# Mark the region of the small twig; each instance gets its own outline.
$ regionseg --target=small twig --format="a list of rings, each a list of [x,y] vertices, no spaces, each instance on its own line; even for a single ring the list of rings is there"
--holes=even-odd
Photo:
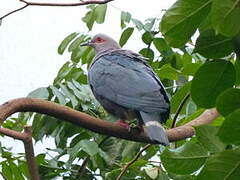
[[[27,4],[23,6],[22,7],[12,11],[6,14],[1,17],[0,16],[0,21],[1,21],[8,16],[21,10],[26,9],[24,8],[28,7],[28,4]]]
[[[26,4],[22,7],[12,11],[6,14],[1,17],[0,18],[0,22],[5,18],[10,15],[14,13],[24,9],[29,6],[49,6],[53,7],[51,6],[60,7],[68,7],[79,6],[91,4],[105,4],[114,0],[93,0],[83,1],[75,3],[50,3],[34,2],[29,2],[24,0],[20,0],[18,1],[22,2]]]
[[[116,180],[120,180],[121,178],[130,166],[135,162],[136,162],[142,153],[143,152],[152,145],[150,144],[148,144],[144,146],[137,154],[133,159],[124,166],[121,172],[117,178],[116,179]]]
[[[59,6],[66,7],[75,6],[79,6],[91,4],[105,4],[112,1],[114,0],[88,0],[75,3],[47,3],[43,2],[45,3],[39,2],[29,2],[25,0],[19,0],[19,1],[32,6]]]
[[[90,156],[89,156],[85,157],[85,158],[81,166],[78,171],[78,175],[77,178],[79,178],[83,175],[86,168],[88,162],[90,158]]]
[[[190,96],[190,93],[188,93],[181,102],[177,110],[173,119],[172,125],[171,128],[174,128],[175,127],[178,116],[180,113],[183,107],[187,101]]]

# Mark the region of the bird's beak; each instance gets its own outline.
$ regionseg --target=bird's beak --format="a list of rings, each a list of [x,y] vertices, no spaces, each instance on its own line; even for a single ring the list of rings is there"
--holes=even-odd
[[[92,46],[92,44],[89,40],[89,42],[83,43],[79,46]]]

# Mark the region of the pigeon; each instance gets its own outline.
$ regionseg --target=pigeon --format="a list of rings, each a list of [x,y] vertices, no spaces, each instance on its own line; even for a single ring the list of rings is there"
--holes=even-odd
[[[90,46],[94,48],[96,52],[96,54],[88,72],[88,81],[91,89],[95,97],[104,108],[108,112],[119,118],[118,124],[127,128],[130,126],[124,121],[129,120],[137,119],[138,125],[143,131],[143,126],[144,124],[148,136],[153,142],[165,145],[169,145],[169,141],[166,132],[162,125],[168,119],[170,106],[169,99],[163,85],[158,77],[147,63],[146,59],[139,54],[129,50],[122,49],[116,41],[107,35],[99,33],[93,37],[90,41],[80,45],[83,46]]]

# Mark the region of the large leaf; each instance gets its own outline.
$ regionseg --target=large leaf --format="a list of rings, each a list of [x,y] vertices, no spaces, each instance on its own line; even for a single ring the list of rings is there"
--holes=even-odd
[[[236,76],[235,70],[233,65],[231,62],[223,60],[213,60],[215,61],[211,61],[207,62],[199,68],[194,77],[192,81],[191,92],[191,94],[192,98],[197,105],[201,107],[208,108],[214,107],[216,102],[216,99],[220,93],[229,88],[233,86],[235,82]]]
[[[240,53],[240,49],[239,48],[239,52],[235,54],[237,54],[237,59],[235,62],[234,65],[236,72],[236,80],[235,85],[240,85],[240,59],[239,60],[238,58],[240,58],[240,57],[238,54],[239,54]],[[240,45],[239,47],[240,48]]]
[[[68,45],[68,44],[79,34],[75,32],[71,34],[66,37],[61,43],[58,48],[58,52],[59,54],[63,54],[63,53]]]
[[[134,28],[130,27],[128,27],[128,28],[124,30],[120,38],[119,43],[121,47],[124,46],[132,34],[134,30]]]
[[[187,174],[192,173],[196,171],[203,165],[205,161],[208,157],[208,153],[207,152],[203,146],[197,143],[191,142],[187,142],[187,143],[180,147],[176,149],[167,149],[167,148],[161,153],[160,157],[164,167],[169,173],[180,174]]]
[[[220,35],[219,33],[217,36],[214,30],[208,30],[201,33],[196,42],[196,46],[195,47],[194,52],[196,52],[207,58],[217,58],[224,57],[230,54],[234,50],[232,38],[230,38]]]
[[[215,29],[219,32],[226,36],[230,36],[231,37],[237,35],[240,31],[240,25],[239,21],[240,13],[240,7],[239,9],[240,4],[240,0],[223,0],[225,1],[219,0],[213,0],[213,2],[211,12],[211,17],[212,15],[211,21]]]
[[[229,89],[220,94],[217,100],[217,108],[218,112],[219,112],[224,116],[226,116],[234,111],[239,108],[240,108],[240,89],[232,88],[230,89]]]
[[[226,145],[222,143],[216,135],[218,131],[218,128],[213,126],[198,126],[200,127],[195,127],[196,133],[196,137],[197,135],[198,140],[202,145],[206,149],[212,153],[215,153],[223,151],[226,146]]]
[[[240,109],[237,110],[227,116],[220,129],[218,133],[218,135],[223,142],[227,144],[235,144],[240,145],[240,125],[239,127],[240,121]]]
[[[222,152],[222,153],[215,155],[214,155],[206,161],[206,163],[199,175],[198,174],[197,180],[207,180],[205,179],[214,180],[239,180],[240,174],[240,152],[237,148],[237,150],[227,150]]]
[[[160,24],[160,29],[166,40],[169,44],[170,45],[174,47],[180,47],[184,45],[190,38],[194,33],[200,24],[208,14],[208,13],[210,9],[211,1],[209,0],[178,0],[164,15]]]

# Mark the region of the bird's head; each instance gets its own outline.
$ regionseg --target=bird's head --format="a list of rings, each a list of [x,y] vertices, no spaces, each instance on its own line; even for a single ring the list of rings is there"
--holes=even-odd
[[[98,34],[96,35],[88,42],[80,45],[83,46],[90,46],[94,48],[97,53],[98,53],[109,50],[119,49],[120,47],[119,45],[115,40],[108,36],[104,34]]]

